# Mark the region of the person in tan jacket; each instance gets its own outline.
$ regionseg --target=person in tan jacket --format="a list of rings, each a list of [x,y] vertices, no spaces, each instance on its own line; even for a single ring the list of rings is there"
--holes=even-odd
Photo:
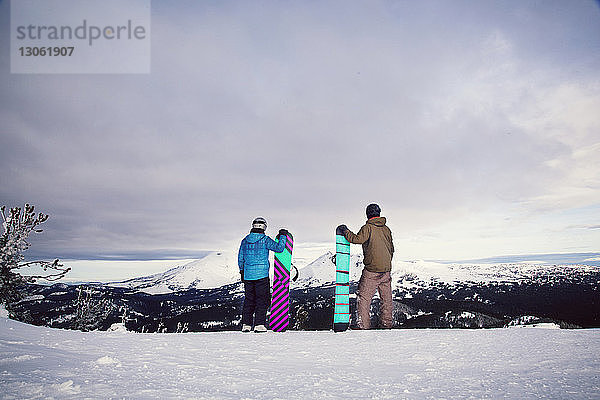
[[[391,230],[386,225],[386,218],[380,216],[381,210],[377,204],[369,204],[366,209],[367,221],[356,234],[351,231],[344,225],[339,226],[350,243],[362,244],[364,257],[364,268],[359,283],[357,294],[358,319],[357,324],[359,329],[370,329],[370,306],[374,295],[377,290],[382,303],[380,316],[381,322],[380,326],[385,329],[390,329],[392,325],[392,316],[393,306],[391,286],[391,272],[394,249]]]

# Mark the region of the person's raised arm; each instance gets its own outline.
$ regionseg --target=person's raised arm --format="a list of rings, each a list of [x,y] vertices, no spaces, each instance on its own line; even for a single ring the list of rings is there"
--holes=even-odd
[[[276,253],[281,253],[285,249],[285,245],[287,240],[287,231],[283,230],[280,230],[278,235],[279,241],[277,242],[269,237],[267,235],[267,248],[270,250],[274,251]],[[281,233],[284,232],[285,234]]]
[[[351,231],[349,229],[345,231],[344,237],[351,243],[356,244],[362,244],[366,242],[369,238],[370,236],[370,230],[367,224],[365,224],[359,231],[356,235]]]

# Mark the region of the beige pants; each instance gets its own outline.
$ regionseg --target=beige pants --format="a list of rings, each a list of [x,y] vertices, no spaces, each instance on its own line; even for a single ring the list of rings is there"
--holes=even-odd
[[[391,272],[387,272],[381,273],[373,272],[363,269],[358,288],[357,295],[357,299],[358,319],[357,323],[359,329],[370,329],[370,308],[373,296],[377,290],[381,301],[381,310],[380,315],[381,323],[381,327],[390,329],[392,326],[392,314],[393,306],[391,286]]]

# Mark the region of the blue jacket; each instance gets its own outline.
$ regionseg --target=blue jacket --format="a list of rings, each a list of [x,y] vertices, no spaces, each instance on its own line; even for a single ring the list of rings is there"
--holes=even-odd
[[[270,250],[280,254],[285,249],[286,237],[282,236],[279,242],[277,242],[266,235],[261,233],[250,233],[242,240],[238,255],[238,263],[240,271],[244,271],[244,280],[258,280],[269,276],[269,270],[270,266],[268,258]]]

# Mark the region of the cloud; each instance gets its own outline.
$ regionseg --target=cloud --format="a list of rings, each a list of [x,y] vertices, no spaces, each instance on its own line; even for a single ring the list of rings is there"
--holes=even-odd
[[[553,3],[541,10],[531,5],[444,3],[399,4],[384,2],[333,2],[286,4],[270,1],[252,5],[241,2],[152,4],[152,73],[148,75],[10,75],[3,62],[1,107],[0,166],[4,174],[0,200],[13,206],[28,200],[53,216],[38,246],[48,251],[83,254],[140,253],[166,249],[184,252],[219,248],[237,242],[255,215],[267,216],[272,227],[286,226],[310,243],[329,240],[333,228],[340,222],[362,223],[365,204],[376,200],[401,230],[426,231],[474,214],[482,220],[491,212],[521,207],[532,214],[599,203],[598,141],[600,90],[594,50],[599,44],[597,25],[586,16],[599,13],[595,5],[582,3],[575,7]],[[555,41],[545,40],[540,28]],[[6,1],[0,5],[6,15]]]

